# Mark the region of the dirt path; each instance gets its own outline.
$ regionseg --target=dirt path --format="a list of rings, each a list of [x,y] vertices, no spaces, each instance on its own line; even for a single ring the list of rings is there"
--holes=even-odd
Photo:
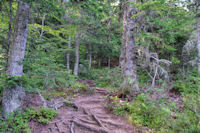
[[[135,133],[137,132],[135,128],[125,120],[122,117],[111,114],[113,113],[108,112],[106,108],[105,109],[106,97],[106,90],[104,89],[96,89],[94,94],[88,95],[82,95],[72,100],[74,104],[73,107],[63,107],[59,109],[59,113],[55,119],[51,121],[49,125],[35,125],[31,128],[32,132],[33,133]]]

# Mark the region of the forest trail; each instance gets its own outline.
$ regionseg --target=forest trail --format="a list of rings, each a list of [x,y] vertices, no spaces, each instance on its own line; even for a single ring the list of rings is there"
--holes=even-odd
[[[135,133],[137,132],[135,127],[134,127],[129,123],[123,117],[114,115],[105,108],[107,92],[107,89],[97,88],[93,94],[87,94],[79,96],[78,97],[73,99],[73,106],[69,107],[64,106],[58,110],[58,114],[55,119],[54,119],[47,125],[32,125],[31,129],[32,133]]]

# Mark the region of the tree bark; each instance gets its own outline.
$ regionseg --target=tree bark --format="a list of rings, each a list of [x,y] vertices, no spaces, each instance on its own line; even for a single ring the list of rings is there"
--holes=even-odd
[[[89,59],[89,63],[88,70],[91,70],[92,62],[92,48],[90,43],[89,45],[89,57],[88,55]]]
[[[98,66],[100,69],[101,65],[101,58],[99,58],[98,61]]]
[[[14,31],[14,39],[12,45],[10,45],[8,63],[7,74],[13,76],[21,77],[23,73],[23,59],[24,59],[26,43],[28,35],[28,26],[29,12],[30,6],[26,3],[19,1],[18,4],[17,14]],[[14,87],[9,87],[3,90],[3,99],[2,103],[3,105],[3,113],[6,118],[10,113],[15,111],[19,108],[20,108],[22,101],[22,96],[23,92],[22,89],[22,85],[18,85]]]
[[[92,62],[92,54],[90,52],[89,57],[89,65],[88,69],[91,70]]]
[[[110,69],[110,66],[111,60],[109,56],[108,61],[108,66]]]
[[[79,50],[80,42],[80,38],[81,36],[79,32],[76,36],[76,44],[75,48],[76,46],[75,50],[76,48],[75,56],[75,60],[74,71],[74,75],[78,76],[76,75],[78,75],[79,65]]]
[[[124,81],[124,85],[131,85],[133,89],[138,89],[137,75],[136,60],[136,46],[133,34],[134,30],[135,23],[135,19],[131,17],[134,15],[135,10],[134,5],[126,2],[130,2],[132,3],[137,1],[133,0],[125,0],[124,3],[124,7],[123,26],[123,30],[122,45],[120,59],[120,65],[122,70]]]
[[[71,70],[70,69],[70,52],[67,52],[67,71]],[[68,44],[68,49],[72,48],[71,47],[71,37],[69,35]]]
[[[200,36],[199,23],[199,14],[198,16],[199,11],[198,10],[199,6],[199,2],[197,0],[196,3],[196,15],[197,13],[196,19],[196,23],[197,37],[197,48],[198,54],[197,59],[198,69],[198,73],[200,76]]]

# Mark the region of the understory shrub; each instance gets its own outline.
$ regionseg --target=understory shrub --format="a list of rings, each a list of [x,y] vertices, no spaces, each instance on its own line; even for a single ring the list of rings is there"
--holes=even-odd
[[[180,92],[179,97],[181,97],[182,101],[181,103],[174,100],[173,101],[168,97],[162,97],[163,89],[154,89],[150,92],[142,93],[133,98],[131,102],[126,101],[122,101],[119,97],[111,97],[114,104],[110,105],[113,110],[113,112],[117,114],[122,115],[126,114],[131,122],[136,125],[141,126],[145,126],[150,128],[158,132],[186,133],[200,133],[200,114],[199,83],[199,76],[190,74],[186,79],[177,81],[176,87],[178,87],[176,91]],[[155,92],[155,90],[157,94],[156,98],[152,92]],[[161,92],[159,95],[159,91]]]
[[[114,69],[107,68],[104,68],[100,69],[93,69],[86,74],[85,75],[81,75],[81,78],[86,79],[92,80],[96,81],[97,85],[95,86],[99,87],[103,87],[118,88],[120,87],[123,79],[122,77],[121,70],[118,68],[112,68]]]
[[[38,122],[42,124],[48,124],[50,120],[54,118],[56,116],[57,112],[56,110],[42,107],[40,109],[36,110],[32,108],[27,108],[25,112],[21,111],[18,111],[9,115],[7,119],[1,119],[0,122],[0,132],[5,133],[9,132],[16,133],[21,133],[25,132],[30,133],[30,129],[28,127],[28,122],[32,119],[36,119],[37,121]]]
[[[126,114],[129,116],[129,120],[134,124],[140,126],[145,126],[158,130],[162,130],[159,128],[163,128],[163,129],[167,126],[166,122],[167,123],[170,116],[170,110],[166,107],[155,103],[152,99],[148,98],[148,96],[144,94],[140,94],[131,102],[122,102],[122,100],[120,105],[119,102],[115,102],[117,103],[115,107],[114,108],[114,113],[119,114],[121,115]]]
[[[180,76],[179,80],[177,80],[173,88],[175,91],[180,93],[187,94],[200,94],[200,78],[196,69],[194,69],[191,74],[189,74],[186,76],[181,76],[180,74],[179,78]]]

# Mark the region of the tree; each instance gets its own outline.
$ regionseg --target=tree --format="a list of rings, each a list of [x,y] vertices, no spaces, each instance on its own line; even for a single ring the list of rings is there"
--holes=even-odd
[[[122,71],[125,84],[130,84],[137,89],[138,89],[137,76],[136,59],[136,46],[133,34],[134,30],[135,20],[131,17],[134,15],[135,11],[135,7],[131,3],[136,1],[134,0],[124,0],[124,6],[123,23],[123,28],[122,45],[120,59],[120,63]]]
[[[75,53],[75,58],[74,71],[74,75],[78,76],[76,75],[78,75],[79,67],[79,49],[80,43],[80,39],[82,35],[79,33],[78,32],[76,36],[76,40]]]
[[[70,51],[67,52],[67,58],[66,56],[67,60],[67,64],[66,62],[67,67],[67,71],[71,70],[70,69]],[[68,44],[68,49],[72,48],[71,47],[71,37],[69,35]]]
[[[10,46],[8,62],[7,74],[11,76],[21,77],[23,73],[23,63],[25,52],[26,44],[28,33],[28,27],[29,11],[30,7],[27,3],[19,1],[18,4],[17,15],[15,25],[16,26],[14,30],[14,38],[12,46],[11,44]],[[16,111],[21,105],[22,101],[22,85],[20,82],[18,85],[6,88],[3,92],[3,102],[2,100],[3,106],[3,110],[5,118],[6,116],[12,112]]]
[[[198,71],[199,76],[200,74],[200,37],[199,22],[199,15],[200,17],[199,12],[200,1],[198,0],[196,0],[195,4],[196,12],[196,24],[197,38],[197,49],[198,53],[197,57]]]

